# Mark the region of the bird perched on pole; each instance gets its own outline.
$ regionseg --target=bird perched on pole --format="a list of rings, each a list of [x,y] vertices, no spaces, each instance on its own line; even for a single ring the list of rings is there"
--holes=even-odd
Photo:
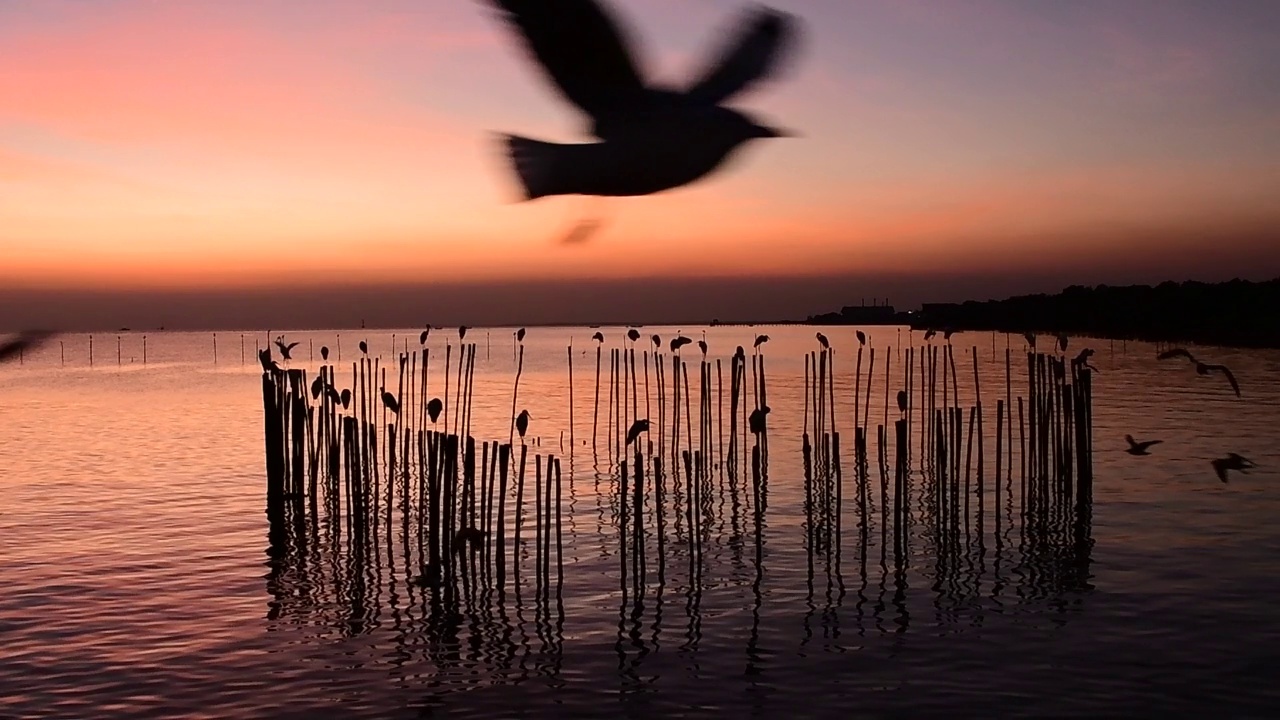
[[[769,336],[765,334],[761,334],[756,336],[753,347],[758,349],[760,346],[769,340]]]
[[[826,350],[830,348],[829,339],[822,333],[817,331],[816,338],[822,349]]]
[[[797,35],[796,23],[790,15],[764,7],[752,8],[717,57],[696,81],[681,90],[649,85],[619,25],[597,0],[492,0],[521,35],[525,45],[563,95],[590,118],[590,132],[599,142],[578,144],[555,144],[512,135],[503,138],[527,200],[553,195],[640,196],[675,188],[698,180],[721,166],[728,156],[749,140],[788,135],[721,104],[773,72]]]
[[[628,431],[625,444],[628,446],[638,438],[640,434],[650,431],[649,430],[650,423],[648,419],[637,419],[632,425]]]
[[[389,411],[396,415],[398,415],[400,411],[400,406],[397,398],[383,387],[382,389],[381,396],[382,401]]]
[[[282,359],[287,361],[291,360],[291,352],[293,348],[300,344],[296,341],[288,344],[285,344],[283,335],[276,337],[274,342],[280,351]]]
[[[322,360],[327,362],[329,355],[329,348],[326,346],[321,346],[321,352]]]
[[[606,340],[602,332],[597,331],[597,332],[593,334],[592,339],[601,344]]]
[[[522,439],[524,438],[528,428],[529,420],[531,416],[526,408],[520,412],[515,421],[515,427],[519,435]]]
[[[856,330],[855,334],[858,340],[860,346],[865,346],[867,338],[864,332],[860,330]]]
[[[436,423],[443,409],[443,403],[439,397],[430,399],[426,406],[427,412],[430,420],[433,424]]]
[[[767,406],[763,406],[752,411],[748,418],[749,429],[754,434],[758,435],[764,433],[766,429],[766,416],[772,410]]]
[[[627,335],[628,339],[634,343],[640,339],[640,334],[638,330],[634,328],[628,329]]]

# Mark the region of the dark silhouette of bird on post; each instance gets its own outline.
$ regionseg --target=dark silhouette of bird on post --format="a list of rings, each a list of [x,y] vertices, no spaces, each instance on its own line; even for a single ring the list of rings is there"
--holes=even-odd
[[[332,385],[326,385],[324,389],[327,397],[334,406],[342,404],[342,397]]]
[[[322,375],[317,375],[313,381],[310,388],[311,394],[313,399],[318,399],[325,388],[324,380]]]
[[[429,400],[426,407],[429,419],[433,424],[436,423],[443,409],[443,404],[439,397]]]
[[[743,346],[740,345],[736,347],[735,356],[739,361],[745,361],[745,351]]]
[[[670,350],[673,352],[678,352],[680,348],[693,342],[690,338],[680,335],[670,341]]]
[[[352,398],[351,389],[343,389],[340,395],[341,403],[344,409],[348,409]]]
[[[516,333],[516,338],[517,342],[522,342],[525,337],[526,333],[526,328],[520,328]]]
[[[650,337],[656,349],[661,347],[661,339],[659,335],[654,334]]]
[[[1153,440],[1141,442],[1137,442],[1131,435],[1126,434],[1125,439],[1129,446],[1125,451],[1132,455],[1149,455],[1148,449],[1155,445],[1162,443],[1162,440]]]
[[[515,420],[515,427],[519,436],[523,439],[526,434],[531,416],[527,409],[521,411]]]
[[[638,330],[634,328],[628,329],[627,335],[628,339],[632,341],[633,343],[638,341],[640,338],[640,334]]]
[[[366,341],[362,340],[358,343],[358,347],[362,354],[367,355],[368,353],[368,346]]]
[[[460,325],[458,331],[460,340],[464,339],[467,331],[468,327],[464,325]]]
[[[21,332],[17,337],[0,344],[0,363],[21,355],[38,347],[52,337],[52,332],[39,330]]]
[[[397,398],[383,387],[381,390],[381,398],[386,408],[394,414],[399,416],[400,406]]]
[[[279,374],[284,372],[283,368],[273,359],[269,348],[264,347],[258,352],[259,359],[264,371],[270,372],[274,374]]]
[[[756,336],[753,347],[757,349],[764,343],[769,341],[769,336],[765,334],[761,334]]]
[[[752,433],[758,435],[765,432],[766,428],[766,416],[772,410],[767,406],[763,406],[752,411],[748,418],[749,428]]]
[[[322,360],[327,362],[329,355],[329,350],[327,346],[321,346],[321,352]]]
[[[762,6],[751,10],[740,27],[698,81],[683,89],[667,89],[648,85],[618,25],[596,0],[492,0],[523,37],[524,44],[564,96],[591,118],[591,132],[600,142],[579,144],[556,144],[505,134],[504,141],[527,200],[554,195],[635,196],[646,195],[686,185],[708,175],[741,145],[752,139],[786,136],[782,131],[758,123],[745,114],[721,104],[771,73],[797,33],[795,21],[788,15]]]
[[[708,345],[705,340],[698,340],[697,343],[701,352],[704,357],[708,354]]]
[[[606,340],[602,332],[598,331],[592,335],[592,339],[601,344]]]
[[[425,346],[430,334],[430,327],[428,327],[420,333],[419,340],[421,346]]]
[[[950,343],[951,338],[957,330],[950,328],[948,328],[943,331],[944,342]]]
[[[925,333],[923,338],[926,343],[936,336],[937,332],[935,329],[927,329]]]
[[[1255,468],[1256,464],[1240,455],[1233,452],[1226,457],[1212,460],[1211,464],[1220,480],[1225,484],[1228,483],[1228,471],[1235,470],[1244,474],[1247,474],[1248,469]]]
[[[821,332],[816,332],[816,338],[821,347],[825,350],[830,348],[829,339]]]
[[[625,444],[629,447],[641,434],[649,431],[650,423],[648,419],[637,419],[631,426],[628,431]]]
[[[1023,335],[1031,349],[1034,351],[1036,347],[1036,343],[1037,337],[1035,333],[1031,332],[1024,332]]]
[[[1056,337],[1056,342],[1059,349],[1065,353],[1068,347],[1069,341],[1069,337],[1064,333],[1059,333]]]
[[[293,348],[300,344],[298,341],[287,344],[284,343],[284,336],[282,335],[276,338],[274,342],[280,351],[283,360],[287,361],[291,360],[291,352]]]
[[[1184,357],[1190,361],[1195,367],[1196,371],[1199,375],[1206,376],[1214,372],[1220,372],[1226,377],[1238,398],[1242,395],[1237,381],[1232,372],[1225,365],[1204,363],[1198,360],[1184,348],[1174,348],[1158,354],[1157,359],[1162,360]]]
[[[907,410],[908,402],[909,398],[907,392],[904,390],[899,390],[896,397],[899,410],[904,414]]]

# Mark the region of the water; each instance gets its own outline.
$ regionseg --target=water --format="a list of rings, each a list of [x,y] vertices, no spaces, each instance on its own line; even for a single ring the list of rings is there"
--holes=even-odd
[[[325,711],[347,717],[495,717],[569,715],[804,716],[978,714],[1007,716],[1148,714],[1264,717],[1280,704],[1273,670],[1279,654],[1277,491],[1280,353],[1203,348],[1196,353],[1235,370],[1245,397],[1237,401],[1220,378],[1199,378],[1185,363],[1155,361],[1152,345],[1072,338],[1071,351],[1094,347],[1095,500],[1087,577],[1065,584],[1054,560],[1010,539],[944,574],[922,531],[915,537],[904,588],[880,559],[880,537],[872,531],[864,574],[853,532],[843,539],[843,596],[821,571],[809,585],[798,440],[803,429],[803,356],[815,346],[812,327],[708,328],[712,357],[726,358],[756,332],[769,332],[770,494],[761,540],[759,579],[753,533],[721,521],[705,544],[702,583],[690,585],[686,548],[669,546],[666,584],[637,612],[622,600],[607,460],[593,458],[590,446],[595,373],[593,329],[534,329],[526,340],[519,406],[531,409],[530,451],[561,456],[566,484],[565,587],[543,615],[529,591],[500,614],[488,606],[452,617],[433,616],[395,544],[372,565],[358,598],[346,553],[320,539],[308,560],[273,572],[268,563],[260,379],[253,351],[267,333],[242,334],[218,333],[215,366],[212,334],[151,333],[143,365],[142,335],[111,335],[95,336],[92,369],[85,335],[62,338],[0,371],[0,717],[312,717]],[[473,329],[467,339],[478,343],[473,435],[505,441],[511,428],[512,331]],[[995,397],[1003,397],[1006,341],[1020,357],[1022,339],[976,333],[955,335],[962,405],[972,404],[971,346],[978,350],[988,436],[993,434]],[[346,368],[366,337],[374,354],[392,357],[392,333],[293,333],[295,367],[317,367],[320,345],[341,346]],[[853,330],[824,328],[838,352],[837,421],[851,448]],[[870,422],[883,423],[884,350],[907,342],[906,330],[871,328],[871,344],[879,349]],[[1234,450],[1260,465],[1222,485],[1207,462]],[[1146,458],[1123,453],[1125,434],[1165,440]],[[433,394],[441,394],[440,356],[450,329],[431,336]],[[568,356],[570,336],[574,349],[574,449],[569,446]],[[890,350],[893,391],[902,385],[902,359]],[[403,331],[393,342],[417,346],[417,331]],[[643,328],[666,341],[675,328]],[[603,328],[616,348],[622,330]]]

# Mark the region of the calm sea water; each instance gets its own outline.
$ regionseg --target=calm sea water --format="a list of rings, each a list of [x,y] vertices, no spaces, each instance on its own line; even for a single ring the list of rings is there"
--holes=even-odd
[[[253,352],[267,333],[219,333],[203,334],[148,333],[128,333],[95,336],[91,368],[88,336],[67,336],[0,370],[0,717],[404,717],[625,716],[1085,715],[1271,716],[1280,706],[1280,612],[1275,611],[1280,551],[1280,353],[1194,347],[1197,356],[1232,367],[1245,394],[1237,400],[1220,377],[1199,377],[1184,362],[1156,362],[1154,345],[1071,338],[1071,353],[1092,346],[1094,355],[1095,499],[1087,577],[1063,584],[1053,558],[1029,551],[1015,532],[943,574],[924,535],[917,537],[905,579],[880,564],[880,539],[873,531],[864,564],[854,534],[845,536],[841,588],[808,574],[799,445],[804,421],[804,354],[816,347],[813,327],[707,328],[711,357],[725,360],[758,332],[769,332],[770,494],[759,546],[723,512],[710,530],[701,582],[690,582],[679,546],[667,549],[673,570],[637,612],[620,592],[609,462],[582,444],[591,434],[595,381],[594,329],[533,329],[526,338],[519,406],[531,409],[531,452],[561,456],[565,475],[565,586],[547,616],[529,598],[442,617],[430,611],[393,542],[370,568],[365,594],[353,596],[350,565],[341,548],[317,543],[307,561],[275,573],[268,564],[260,372]],[[507,439],[514,369],[512,329],[472,329],[466,339],[478,343],[472,433],[480,439]],[[1004,350],[1023,351],[1022,338],[973,332],[955,336],[963,405],[973,402],[972,349],[976,348],[990,437],[996,397],[1004,396]],[[299,343],[293,365],[315,371],[324,344],[348,367],[362,338],[386,361],[418,332],[347,331],[285,334]],[[894,392],[903,385],[902,347],[913,341],[906,329],[870,328],[877,359],[870,421],[882,423],[885,356]],[[852,329],[823,328],[837,350],[837,424],[851,438],[855,342]],[[1223,485],[1208,460],[1238,451],[1260,467]],[[1165,440],[1147,458],[1124,454],[1124,434]],[[456,331],[440,329],[430,336],[434,364]],[[573,447],[569,441],[569,359],[573,360]],[[623,329],[604,328],[610,347],[620,347]],[[440,394],[443,372],[432,370],[433,394]],[[677,328],[643,328],[669,339]]]

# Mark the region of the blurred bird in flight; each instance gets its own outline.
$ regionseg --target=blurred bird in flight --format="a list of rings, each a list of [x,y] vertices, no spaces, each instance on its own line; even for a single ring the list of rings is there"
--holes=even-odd
[[[527,48],[564,97],[583,111],[590,120],[590,132],[598,142],[561,144],[504,134],[503,141],[527,200],[556,195],[641,196],[669,190],[697,181],[720,167],[729,156],[747,141],[788,135],[722,103],[743,92],[776,70],[795,40],[798,31],[793,16],[765,7],[752,7],[696,81],[680,89],[649,85],[623,29],[596,0],[491,0],[520,33]],[[583,243],[600,225],[600,220],[588,220],[572,230],[562,242]]]

